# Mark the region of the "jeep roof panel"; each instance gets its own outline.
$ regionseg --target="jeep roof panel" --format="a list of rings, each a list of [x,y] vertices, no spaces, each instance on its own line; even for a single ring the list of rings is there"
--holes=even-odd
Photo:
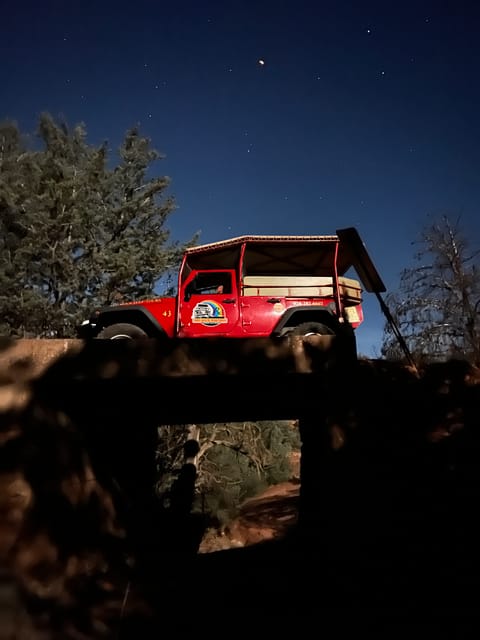
[[[192,269],[238,268],[242,247],[245,246],[243,269],[244,275],[331,275],[336,249],[339,244],[338,236],[241,236],[239,237],[190,248],[186,250],[186,267]],[[343,276],[343,265],[341,268]]]
[[[207,252],[233,246],[241,245],[245,243],[261,243],[272,244],[279,243],[283,244],[290,243],[307,243],[330,242],[336,243],[339,239],[337,235],[248,235],[244,235],[220,241],[200,245],[186,249],[186,253],[191,254],[196,253]]]

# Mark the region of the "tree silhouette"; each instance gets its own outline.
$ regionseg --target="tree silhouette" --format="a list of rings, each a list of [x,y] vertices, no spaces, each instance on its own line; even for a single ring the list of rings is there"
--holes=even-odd
[[[415,257],[415,265],[404,270],[401,275],[399,290],[387,297],[387,302],[412,354],[418,359],[441,360],[460,357],[478,363],[480,359],[480,279],[479,260],[480,250],[471,250],[469,241],[462,229],[460,217],[453,221],[446,214],[422,231],[419,242],[420,248]],[[390,328],[386,325],[381,353],[388,358],[397,358],[401,355]]]

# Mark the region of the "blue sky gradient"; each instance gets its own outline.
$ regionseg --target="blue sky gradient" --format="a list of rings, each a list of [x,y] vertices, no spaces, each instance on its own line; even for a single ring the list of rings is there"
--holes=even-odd
[[[18,2],[3,9],[0,44],[3,63],[0,69],[0,118],[15,119],[24,131],[34,131],[40,112],[47,111],[72,125],[84,121],[92,144],[107,140],[114,153],[127,129],[135,124],[166,157],[158,163],[158,173],[169,175],[178,210],[171,217],[172,238],[184,241],[200,230],[202,243],[245,234],[330,234],[343,227],[356,226],[389,290],[397,289],[401,269],[412,264],[415,238],[430,219],[441,214],[462,215],[462,226],[478,246],[480,189],[480,3],[463,1],[369,2],[285,0],[269,1],[87,2]],[[374,296],[365,295],[365,322],[357,331],[359,352],[378,356],[384,320]]]

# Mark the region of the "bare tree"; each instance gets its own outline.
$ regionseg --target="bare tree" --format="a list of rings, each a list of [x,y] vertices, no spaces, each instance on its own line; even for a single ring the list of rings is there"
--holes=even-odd
[[[236,423],[214,423],[206,425],[159,426],[157,455],[158,473],[157,493],[165,506],[172,507],[172,501],[179,497],[178,490],[183,488],[182,469],[193,464],[197,467],[194,479],[195,495],[202,508],[221,520],[230,518],[244,499],[269,485],[287,480],[291,475],[290,453],[300,447],[298,430],[295,421],[263,421]],[[185,444],[194,439],[197,446],[189,453],[185,448]],[[189,498],[186,494],[180,497],[186,504]]]
[[[480,250],[471,250],[469,241],[461,228],[460,217],[453,221],[446,214],[422,231],[418,243],[420,247],[414,257],[415,265],[402,271],[398,291],[387,297],[387,303],[411,352],[417,360],[443,360],[449,358],[464,358],[477,364],[480,360]],[[401,353],[391,329],[385,325],[381,355],[391,359],[401,358]]]

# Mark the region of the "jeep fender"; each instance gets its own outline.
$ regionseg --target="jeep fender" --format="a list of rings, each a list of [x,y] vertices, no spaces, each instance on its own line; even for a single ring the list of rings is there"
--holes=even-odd
[[[150,312],[141,305],[129,305],[125,306],[106,307],[99,310],[91,319],[91,323],[95,325],[97,333],[107,326],[117,323],[128,323],[139,327],[146,332],[149,337],[167,337],[166,331],[158,321]]]

